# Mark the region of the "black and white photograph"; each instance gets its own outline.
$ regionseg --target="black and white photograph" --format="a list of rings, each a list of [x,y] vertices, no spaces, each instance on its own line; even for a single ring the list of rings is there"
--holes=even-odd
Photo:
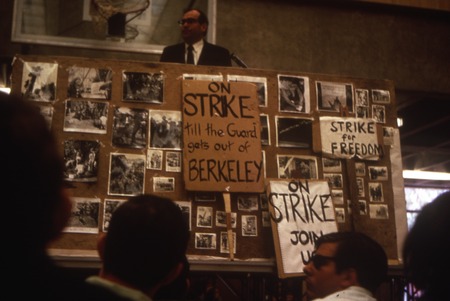
[[[112,214],[117,207],[122,203],[126,201],[126,199],[105,199],[103,215],[103,218],[102,231],[107,233],[112,215]]]
[[[63,232],[70,233],[86,233],[95,234],[99,233],[99,222],[100,202],[100,198],[91,198],[71,197],[73,203],[70,217],[67,225]]]
[[[282,75],[280,74],[277,76],[278,80],[278,86],[279,112],[302,113],[310,113],[309,82],[309,78],[305,77],[288,75]]]
[[[366,164],[363,162],[355,162],[355,170],[356,176],[365,176],[366,172]]]
[[[258,101],[258,105],[261,107],[267,107],[267,78],[265,77],[244,76],[238,75],[228,75],[227,79],[231,82],[233,81],[238,82],[247,82],[252,83],[256,85]]]
[[[150,110],[150,140],[149,147],[151,148],[168,149],[181,150],[182,146],[182,118],[181,111],[159,110]]]
[[[267,228],[267,227],[271,227],[271,223],[270,220],[271,220],[269,211],[261,211],[262,217],[262,227]]]
[[[312,148],[312,119],[308,118],[290,117],[275,116],[276,130],[276,146],[280,147],[301,148],[308,149]]]
[[[337,159],[327,158],[328,157],[323,157],[322,159],[323,171],[326,172],[341,172],[342,170],[341,160]]]
[[[256,215],[242,215],[241,218],[242,232],[242,236],[258,236],[258,232],[257,217]]]
[[[291,179],[289,178],[304,179],[318,179],[317,157],[305,156],[279,155],[277,155],[278,174],[278,178],[284,178]]]
[[[108,69],[101,69],[82,67],[77,67],[73,66],[68,69],[68,82],[67,97],[72,98],[83,98],[98,99],[111,100],[112,92],[112,70]]]
[[[191,224],[192,216],[191,212],[192,212],[191,202],[187,201],[175,201],[175,204],[179,207],[182,212],[183,218],[188,226],[190,231],[192,227]]]
[[[331,192],[331,197],[334,205],[344,205],[344,199],[343,190],[341,189],[332,189]]]
[[[390,93],[388,90],[376,89],[372,89],[371,91],[372,95],[372,99],[374,103],[390,104]]]
[[[64,154],[63,158],[64,162],[64,179],[67,181],[90,182],[96,182],[98,178],[98,173],[100,145],[100,141],[78,140],[64,140]]]
[[[388,171],[387,166],[368,166],[369,176],[370,180],[373,181],[387,181],[388,179]]]
[[[378,182],[370,182],[368,183],[369,191],[369,198],[370,202],[384,202],[383,186],[382,183]]]
[[[364,178],[360,177],[356,177],[357,195],[359,197],[365,197],[365,187]]]
[[[261,145],[269,145],[271,144],[270,139],[270,127],[269,118],[268,114],[260,114],[260,119],[261,139]]]
[[[215,250],[217,247],[217,241],[216,234],[214,233],[197,233],[196,231],[195,236],[195,248],[198,249],[204,249]]]
[[[163,151],[161,150],[148,149],[147,152],[147,169],[158,170],[162,170],[163,162]]]
[[[228,232],[226,232],[222,231],[221,233],[220,231],[220,253],[225,253],[229,254],[230,253],[228,241]],[[236,233],[234,232],[232,232],[233,246],[233,252],[235,255],[236,251]]]
[[[324,179],[327,180],[331,189],[340,188],[342,189],[344,187],[343,184],[343,179],[342,174],[338,173],[324,173]]]
[[[226,213],[225,211],[217,210],[216,213],[216,227],[227,227]],[[235,212],[230,212],[231,220],[231,226],[232,228],[236,228],[237,222],[237,213]]]
[[[355,104],[356,106],[367,107],[369,106],[369,91],[366,89],[355,89]]]
[[[375,219],[388,219],[389,217],[388,206],[385,204],[369,204],[369,214],[370,218]]]
[[[394,143],[394,137],[395,129],[392,127],[383,127],[383,141],[384,145],[393,145]]]
[[[64,131],[69,132],[78,132],[100,134],[107,134],[107,126],[109,103],[105,102],[99,102],[87,100],[82,100],[69,99],[65,102]]]
[[[123,101],[128,101],[151,104],[162,104],[164,99],[163,95],[164,87],[164,77],[162,73],[129,72],[122,72],[123,86],[123,93],[122,97]]]
[[[170,151],[166,151],[166,164],[165,168],[167,172],[181,172],[181,165],[182,163],[181,152]]]
[[[356,117],[359,118],[369,118],[370,114],[370,107],[366,106],[360,106],[356,105]]]
[[[45,105],[43,104],[37,103],[37,107],[39,108],[41,114],[44,118],[46,122],[49,129],[51,129],[52,125],[54,110],[53,106],[49,105]]]
[[[58,64],[54,63],[28,62],[24,62],[22,73],[22,94],[25,99],[35,101],[52,102],[56,100],[57,79],[58,69]]]
[[[144,193],[145,163],[145,155],[137,154],[115,153],[110,153],[110,168],[109,173],[108,194],[111,195],[132,196]]]
[[[353,90],[352,84],[342,83],[338,83],[324,82],[316,81],[317,100],[318,110],[323,111],[338,112],[343,111],[347,111],[351,113],[354,111]]]
[[[174,192],[175,190],[175,178],[173,177],[153,177],[153,192],[157,193],[159,192],[163,193],[168,192]]]
[[[112,130],[112,142],[113,146],[118,147],[137,148],[139,149],[146,148],[148,139],[148,125],[149,117],[148,110],[135,108],[123,107],[115,107],[114,112]]]
[[[258,203],[259,201],[259,195],[257,194],[250,194],[252,193],[246,194],[242,193],[237,195],[237,202],[238,210],[243,211],[255,211],[259,209]]]
[[[335,218],[337,223],[345,223],[346,218],[345,217],[345,209],[343,208],[335,208]]]
[[[196,219],[197,223],[196,225],[197,227],[201,227],[212,228],[213,224],[213,207],[202,206],[198,206],[197,209]]]
[[[372,105],[372,118],[378,123],[382,123],[382,124],[386,123],[386,119],[385,106],[383,105]]]
[[[367,206],[367,204],[366,200],[358,200],[359,214],[362,215],[367,215],[368,211]]]

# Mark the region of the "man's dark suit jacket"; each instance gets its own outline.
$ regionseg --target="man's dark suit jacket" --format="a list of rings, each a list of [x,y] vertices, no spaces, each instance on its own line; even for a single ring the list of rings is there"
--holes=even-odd
[[[220,66],[232,66],[231,58],[230,53],[226,48],[216,45],[209,43],[205,41],[203,47],[203,48],[198,60],[197,65]],[[160,62],[185,63],[185,43],[178,43],[180,44],[170,45],[165,47],[162,54],[160,58]]]

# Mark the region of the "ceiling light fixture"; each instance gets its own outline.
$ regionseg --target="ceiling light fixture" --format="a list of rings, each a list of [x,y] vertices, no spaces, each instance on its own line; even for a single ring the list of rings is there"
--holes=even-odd
[[[419,170],[403,170],[403,178],[408,179],[432,180],[445,181],[450,181],[450,173],[440,172],[421,171]]]

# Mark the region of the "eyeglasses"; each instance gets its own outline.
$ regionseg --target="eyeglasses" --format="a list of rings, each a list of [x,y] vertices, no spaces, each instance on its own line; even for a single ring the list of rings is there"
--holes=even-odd
[[[336,260],[335,257],[326,256],[313,253],[308,262],[312,262],[315,268],[318,269],[325,265],[330,261],[334,261]]]
[[[180,19],[178,22],[179,25],[183,25],[184,23],[191,24],[198,22],[198,19],[191,18],[188,18],[184,19]]]

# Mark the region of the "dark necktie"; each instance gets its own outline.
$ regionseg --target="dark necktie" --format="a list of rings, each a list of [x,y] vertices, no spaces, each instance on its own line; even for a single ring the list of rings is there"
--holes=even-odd
[[[196,64],[194,63],[193,46],[189,44],[187,48],[187,62],[185,63],[190,64]]]

